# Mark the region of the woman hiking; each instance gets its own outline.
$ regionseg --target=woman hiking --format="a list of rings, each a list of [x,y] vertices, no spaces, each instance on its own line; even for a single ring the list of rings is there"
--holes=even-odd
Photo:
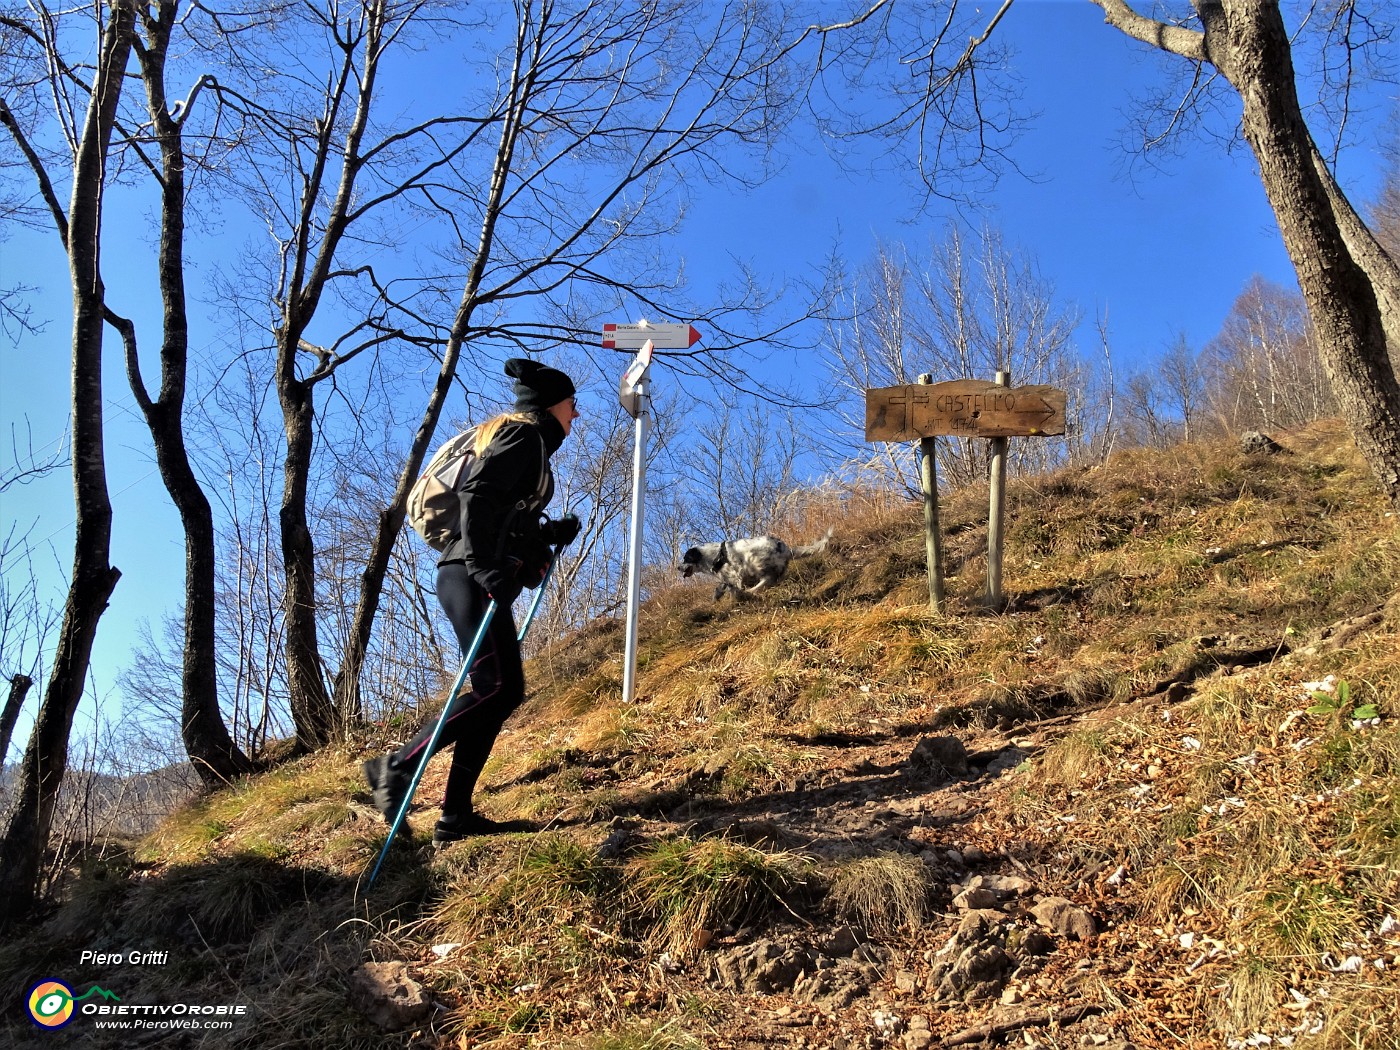
[[[435,848],[472,835],[535,829],[528,821],[494,821],[474,811],[472,799],[476,783],[504,723],[524,700],[525,686],[521,654],[511,606],[524,587],[539,587],[552,557],[550,547],[569,544],[579,532],[579,521],[570,514],[558,521],[540,520],[554,489],[549,459],[569,434],[577,412],[574,384],[564,372],[525,358],[506,360],[504,373],[515,380],[513,408],[482,423],[475,431],[474,452],[465,481],[459,486],[460,518],[458,533],[442,552],[437,569],[437,596],[464,653],[469,649],[492,598],[498,605],[469,673],[471,689],[454,698],[434,751],[455,744],[440,817],[433,834]],[[365,761],[363,768],[376,807],[389,823],[394,820],[435,727],[431,723],[397,752]]]

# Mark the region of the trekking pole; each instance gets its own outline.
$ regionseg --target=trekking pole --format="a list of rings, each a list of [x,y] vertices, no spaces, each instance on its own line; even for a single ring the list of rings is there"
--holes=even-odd
[[[366,892],[370,889],[410,807],[413,796],[431,758],[452,706],[461,690],[477,653],[484,639],[497,608],[497,602],[493,597],[489,603],[480,625],[466,655],[461,668],[414,775],[411,780],[387,838],[366,886]]]

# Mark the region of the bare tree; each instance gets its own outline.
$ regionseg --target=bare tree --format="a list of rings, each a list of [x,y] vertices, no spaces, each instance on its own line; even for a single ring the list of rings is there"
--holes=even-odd
[[[5,703],[0,719],[0,768],[4,765],[18,718],[31,687],[44,681],[44,658],[58,620],[57,609],[41,598],[36,586],[33,559],[35,555],[27,533],[21,533],[13,526],[0,543],[0,680],[9,685]]]
[[[273,282],[275,377],[286,443],[279,521],[286,586],[286,663],[297,738],[307,748],[324,742],[359,715],[361,674],[410,487],[432,441],[448,394],[463,365],[548,342],[589,338],[583,324],[602,304],[637,303],[657,320],[669,316],[658,298],[675,286],[676,273],[653,251],[682,215],[683,178],[738,179],[718,158],[728,146],[761,148],[782,128],[777,109],[789,99],[779,72],[781,27],[761,8],[744,5],[716,9],[690,0],[542,2],[519,0],[505,45],[496,50],[491,25],[472,26],[488,59],[487,76],[467,81],[473,90],[488,88],[473,105],[385,124],[378,99],[386,56],[414,33],[444,32],[460,8],[433,8],[366,2],[308,13],[317,30],[298,35],[297,63],[312,63],[315,42],[324,38],[333,59],[318,103],[222,95],[262,126],[277,152],[242,175],[259,194],[281,250]],[[319,634],[316,545],[310,508],[317,440],[335,440],[364,423],[329,421],[325,407],[350,381],[352,360],[402,375],[434,364],[414,437],[376,522],[344,651],[329,682]],[[377,254],[409,222],[438,239],[443,268],[397,269]]]
[[[233,744],[219,714],[214,657],[214,533],[211,508],[192,467],[183,433],[189,350],[189,334],[184,257],[188,183],[203,161],[185,148],[186,123],[200,109],[199,100],[208,78],[197,74],[186,98],[172,102],[167,95],[167,61],[175,36],[221,38],[210,26],[191,25],[200,15],[181,11],[177,0],[156,3],[137,5],[131,46],[146,93],[145,120],[139,107],[114,110],[113,122],[122,132],[122,152],[111,157],[111,168],[119,171],[129,155],[134,171],[147,171],[159,189],[159,244],[155,279],[162,302],[159,391],[153,398],[143,378],[136,325],[103,302],[106,320],[121,334],[130,386],[152,434],[159,470],[181,518],[186,540],[183,734],[190,757],[208,784],[217,784],[251,769],[247,760]],[[43,60],[47,94],[56,101],[58,124],[64,124],[68,99],[92,89],[81,76],[81,61],[66,54],[68,46],[87,47],[60,17],[35,4],[35,23],[17,31],[24,44]],[[52,182],[47,165],[36,145],[22,139],[41,189]],[[55,205],[51,216],[61,233],[65,219]],[[201,141],[212,141],[205,128]]]
[[[1145,15],[1126,0],[1093,0],[1104,12],[1106,22],[1133,39],[1185,61],[1188,85],[1177,105],[1160,108],[1144,142],[1153,146],[1202,114],[1222,111],[1223,96],[1241,104],[1241,131],[1259,166],[1260,176],[1316,328],[1318,348],[1338,406],[1379,484],[1392,502],[1400,504],[1400,388],[1390,347],[1400,345],[1400,268],[1352,206],[1335,175],[1336,151],[1324,155],[1303,112],[1294,44],[1278,0],[1193,0],[1190,15]],[[895,5],[894,0],[878,0],[856,20],[869,48],[897,48],[918,58],[918,70],[927,72],[914,88],[893,96],[894,112],[882,127],[917,149],[926,186],[933,193],[951,140],[978,162],[1006,139],[1008,104],[1003,96],[987,103],[982,75],[1005,69],[1004,64],[979,53],[994,41],[996,25],[1011,3],[1007,0],[991,17],[965,3]],[[1353,111],[1351,88],[1368,63],[1381,76],[1394,69],[1394,25],[1384,23],[1389,13],[1370,14],[1351,0],[1321,8],[1300,3],[1300,45],[1319,38],[1322,119],[1343,131]],[[970,17],[982,18],[985,30],[969,42],[957,30]],[[891,33],[896,21],[904,36]]]
[[[197,38],[201,27],[191,25],[192,12],[182,12],[177,0],[139,6],[140,33],[133,45],[146,94],[149,135],[158,149],[158,159],[143,158],[160,187],[160,235],[157,276],[163,307],[159,391],[153,399],[143,378],[135,324],[109,311],[109,319],[122,335],[129,385],[150,429],[162,478],[179,514],[185,535],[185,571],[181,733],[190,759],[206,784],[214,786],[251,771],[252,764],[231,738],[220,711],[215,633],[215,533],[211,505],[194,470],[186,444],[184,418],[189,359],[189,326],[186,288],[185,239],[188,174],[199,167],[203,159],[192,155],[185,145],[185,128],[212,76],[198,76],[185,99],[172,102],[167,94],[168,61],[177,28]],[[202,28],[213,39],[236,30],[230,26],[218,26],[216,20]]]
[[[1107,459],[1114,447],[1118,422],[1115,374],[1111,331],[1108,311],[1105,307],[1095,315],[1094,328],[1102,357],[1102,368],[1085,368],[1070,389],[1069,413],[1078,423],[1069,429],[1067,438],[1071,460],[1077,462],[1100,463]]]
[[[111,513],[103,447],[102,353],[105,301],[100,252],[104,181],[127,63],[135,34],[135,0],[111,0],[110,12],[98,11],[100,40],[82,125],[71,128],[71,201],[65,213],[46,168],[6,102],[0,100],[0,119],[28,160],[69,258],[74,311],[72,342],[72,457],[76,510],[74,560],[60,634],[47,685],[22,764],[14,805],[0,848],[0,881],[8,888],[0,912],[0,924],[26,914],[35,902],[42,856],[67,763],[67,748],[74,715],[83,691],[98,623],[121,573],[110,564]],[[7,16],[0,20],[13,30],[29,26]]]
[[[700,421],[677,455],[685,492],[687,535],[693,543],[713,538],[760,535],[774,528],[784,500],[796,485],[796,461],[803,449],[791,410],[780,416],[776,410],[750,402],[741,405],[735,397],[724,397],[707,420]]]
[[[1299,295],[1255,276],[1236,299],[1216,336],[1208,343],[1203,352],[1208,379],[1206,396],[1213,416],[1226,431],[1288,429],[1335,412],[1315,345],[1307,309]]]
[[[1174,415],[1169,400],[1167,388],[1156,371],[1150,369],[1133,373],[1125,381],[1117,399],[1123,407],[1122,422],[1123,436],[1128,444],[1164,449],[1180,442],[1183,437],[1181,420]]]
[[[1204,398],[1205,379],[1196,354],[1191,348],[1184,334],[1179,334],[1167,350],[1160,363],[1160,375],[1172,414],[1179,421],[1182,441],[1190,441],[1199,435],[1200,422],[1199,416]]]
[[[1370,211],[1371,222],[1378,238],[1393,257],[1400,256],[1400,111],[1392,119],[1391,142],[1387,150],[1388,166],[1380,192]]]
[[[911,259],[907,249],[884,246],[856,280],[850,294],[850,322],[829,328],[828,355],[836,385],[844,396],[843,417],[846,428],[863,430],[863,392],[866,388],[913,383],[921,373],[931,373],[936,381],[977,378],[991,380],[997,371],[1009,371],[1015,384],[1082,385],[1085,367],[1071,343],[1078,316],[1073,307],[1057,301],[1052,284],[1040,275],[1034,259],[1009,247],[999,232],[986,227],[973,244],[959,226],[950,223],[926,260]],[[985,474],[987,442],[947,437],[938,441],[938,470],[943,483],[963,485]],[[1014,443],[1013,462],[1020,470],[1039,470],[1065,455],[1062,443],[1040,441]],[[887,444],[885,453],[905,487],[917,492],[918,482],[908,450]]]

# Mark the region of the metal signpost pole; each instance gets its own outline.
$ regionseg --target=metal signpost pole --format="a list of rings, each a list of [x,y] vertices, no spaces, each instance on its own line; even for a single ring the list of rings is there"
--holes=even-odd
[[[622,376],[619,386],[619,400],[622,406],[636,421],[634,454],[631,529],[629,540],[629,572],[624,655],[623,702],[631,704],[635,698],[638,622],[640,598],[646,461],[646,443],[650,428],[649,370],[654,350],[687,350],[702,338],[700,333],[688,323],[669,323],[653,324],[643,320],[635,324],[607,323],[603,325],[602,344],[605,349],[620,350],[635,349],[639,351]]]
[[[649,380],[649,362],[635,382],[636,400],[632,506],[629,546],[629,569],[625,640],[623,703],[633,703],[635,696],[636,662],[644,513],[646,445],[650,427]],[[649,341],[643,352],[649,357],[651,346]]]

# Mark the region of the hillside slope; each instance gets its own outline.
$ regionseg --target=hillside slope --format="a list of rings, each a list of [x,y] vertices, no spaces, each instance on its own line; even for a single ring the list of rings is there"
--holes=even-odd
[[[957,492],[943,505],[952,605],[946,617],[927,613],[920,511],[833,507],[810,531],[837,524],[834,544],[761,600],[713,602],[708,585],[680,585],[648,602],[642,621],[638,703],[621,705],[620,625],[600,622],[533,660],[531,700],[509,727],[483,780],[490,815],[533,817],[542,832],[471,840],[434,855],[428,845],[448,756],[432,764],[412,814],[413,841],[397,843],[372,893],[361,886],[387,830],[364,796],[357,762],[413,727],[390,727],[359,750],[302,759],[177,812],[130,857],[86,870],[65,905],[0,948],[0,979],[13,1003],[44,977],[66,982],[76,999],[97,985],[143,1013],[86,1013],[106,997],[80,998],[64,1037],[89,1046],[738,1048],[1006,1045],[1051,1047],[1400,1047],[1400,529],[1338,426],[1277,436],[1286,453],[1252,457],[1225,445],[1124,453],[1104,465],[1013,485],[1005,565],[1006,609],[985,609],[976,600],[985,566],[985,492]],[[98,1029],[99,1019],[168,1020],[174,1003],[244,1008],[223,1030]],[[16,1045],[55,1041],[12,1009],[4,1022]],[[370,975],[399,984],[399,996],[374,1008],[363,987]],[[82,951],[121,953],[121,961],[82,961]]]

